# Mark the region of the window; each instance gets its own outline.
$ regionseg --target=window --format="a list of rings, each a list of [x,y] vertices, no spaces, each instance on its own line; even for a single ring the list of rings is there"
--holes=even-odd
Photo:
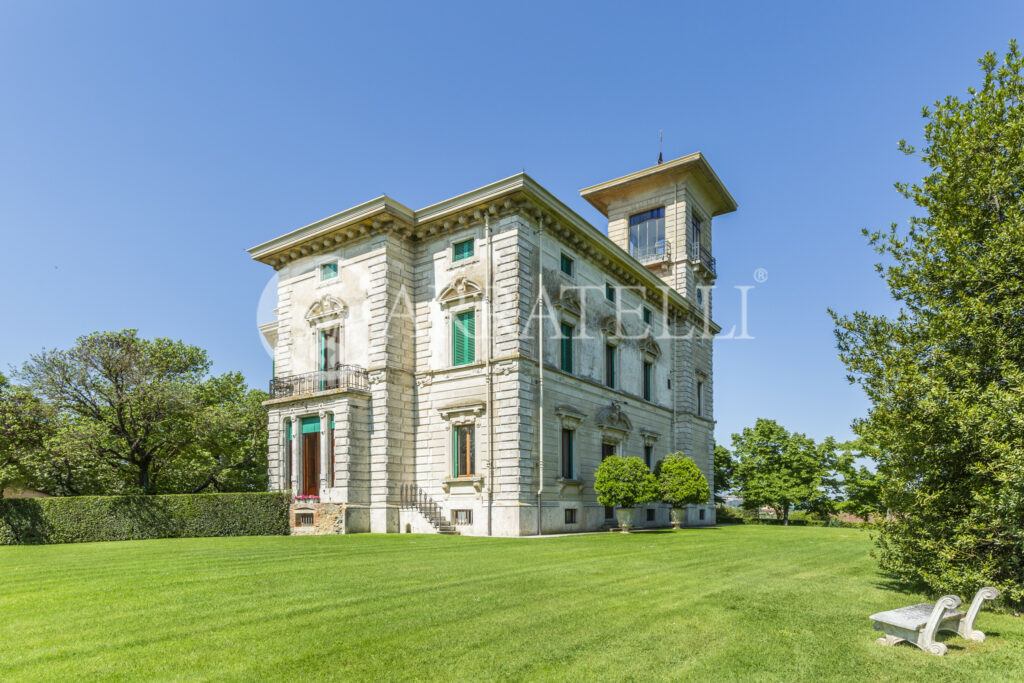
[[[570,429],[562,429],[561,436],[562,466],[562,478],[567,479],[574,479],[574,431]]]
[[[473,256],[474,252],[474,239],[471,238],[454,244],[452,248],[453,252],[453,261],[459,261]]]
[[[605,380],[606,386],[613,388],[615,387],[615,378],[616,374],[615,370],[616,352],[615,346],[610,344],[606,344],[605,351],[605,363],[606,367]]]
[[[703,381],[698,381],[696,385],[696,414],[699,416],[703,416]]]
[[[651,309],[647,307],[643,307],[642,312],[642,318],[644,323],[651,326],[652,317],[652,313]]]
[[[642,385],[643,389],[642,393],[644,400],[650,401],[652,394],[652,387],[653,367],[652,363],[644,361],[643,365],[642,380]]]
[[[646,259],[666,253],[665,228],[665,210],[663,206],[646,212],[630,216],[629,223],[630,255],[642,261]]]
[[[461,526],[466,525],[471,525],[473,517],[471,509],[453,509],[451,513],[452,524]]]
[[[471,310],[456,314],[453,319],[452,348],[453,365],[458,366],[473,363],[475,359],[475,311]]]
[[[651,522],[655,521],[655,510],[650,508],[646,510],[646,521]]]
[[[615,302],[615,288],[611,283],[606,283],[606,298],[608,301]]]
[[[338,276],[338,262],[324,263],[320,267],[320,278],[322,281],[332,279]]]
[[[574,275],[574,259],[573,259],[564,253],[562,253],[560,266],[562,272],[571,277]]]
[[[334,416],[332,412],[330,419],[330,436],[328,446],[328,486],[335,487],[335,466],[336,438]]]
[[[565,508],[565,524],[577,524],[577,508]]]
[[[652,461],[653,447],[650,445],[644,445],[644,459],[645,463],[650,470],[652,467]]]
[[[608,457],[615,455],[615,445],[608,443],[602,443],[602,454],[601,459],[602,461]],[[604,511],[604,519],[609,520],[614,518],[614,509],[610,506],[605,506]]]
[[[696,290],[696,299],[698,306],[703,306],[703,294],[702,289],[698,287]]]
[[[699,216],[694,212],[691,218],[691,253],[693,259],[699,259],[702,240],[703,226],[703,222]]]
[[[455,427],[453,434],[454,441],[453,448],[454,462],[453,473],[455,477],[471,476],[475,474],[475,429],[473,425]]]
[[[699,513],[699,520],[704,522],[705,518],[705,510],[700,508]]]
[[[574,362],[573,355],[573,345],[574,327],[566,323],[561,323],[561,333],[562,337],[560,341],[561,347],[560,367],[562,371],[572,374]]]
[[[314,512],[297,512],[295,515],[295,527],[312,527],[314,524]]]
[[[341,330],[337,327],[319,331],[318,366],[320,373],[319,390],[335,389],[339,386],[340,344]]]

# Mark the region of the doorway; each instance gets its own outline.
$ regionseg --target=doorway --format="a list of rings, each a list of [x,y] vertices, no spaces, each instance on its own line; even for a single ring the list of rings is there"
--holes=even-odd
[[[311,496],[319,496],[320,434],[319,418],[303,418],[302,423],[302,441],[301,445],[302,461],[302,479],[300,489],[300,495]]]

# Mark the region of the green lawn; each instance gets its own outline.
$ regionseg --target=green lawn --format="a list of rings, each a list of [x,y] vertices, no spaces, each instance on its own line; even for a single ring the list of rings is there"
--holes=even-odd
[[[861,530],[739,526],[711,529],[533,539],[497,539],[408,535],[183,539],[0,549],[0,678],[115,677],[289,679],[296,681],[325,678],[657,680],[804,680],[849,678],[887,680],[1024,679],[1024,620],[986,610],[976,624],[990,636],[984,644],[949,638],[950,652],[942,659],[908,646],[879,647],[867,614],[920,601],[925,596],[903,592],[880,575],[868,555],[870,538]]]

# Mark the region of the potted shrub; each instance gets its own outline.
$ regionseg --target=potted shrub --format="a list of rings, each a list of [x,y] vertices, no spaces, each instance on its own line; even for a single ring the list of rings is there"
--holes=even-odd
[[[656,468],[656,476],[661,499],[672,507],[670,515],[673,528],[678,528],[684,521],[685,505],[707,503],[710,496],[710,490],[707,480],[694,461],[679,451],[668,455],[663,461],[659,462]]]
[[[632,525],[636,507],[656,499],[658,495],[657,482],[643,461],[636,457],[628,457],[610,456],[601,463],[596,473],[594,488],[598,495],[598,501],[603,505],[611,507],[617,506],[616,515],[620,528],[626,533]]]

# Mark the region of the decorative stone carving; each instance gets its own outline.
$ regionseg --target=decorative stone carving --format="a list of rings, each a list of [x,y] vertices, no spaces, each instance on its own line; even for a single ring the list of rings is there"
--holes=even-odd
[[[387,381],[387,368],[382,368],[380,369],[368,372],[368,381],[370,385],[378,385]]]
[[[579,293],[575,287],[567,287],[563,285],[558,300],[554,302],[555,308],[565,314],[579,318],[582,313],[582,308],[580,302]]]
[[[612,402],[610,405],[602,409],[598,414],[596,420],[598,427],[602,430],[608,430],[624,434],[632,431],[632,424],[628,417],[624,412],[618,402]]]
[[[956,632],[963,637],[967,639],[980,642],[985,640],[985,633],[974,629],[974,623],[982,605],[985,600],[993,600],[999,597],[999,591],[992,587],[984,587],[979,590],[974,597],[966,615],[960,622]]]
[[[440,292],[438,296],[438,301],[444,305],[448,305],[470,301],[481,298],[483,294],[483,288],[473,281],[465,277],[459,277]]]
[[[422,374],[416,377],[416,382],[417,386],[421,388],[431,386],[433,379],[433,374]]]
[[[639,347],[641,352],[653,359],[656,360],[660,357],[661,353],[660,347],[649,332],[639,342]]]
[[[616,315],[612,314],[604,317],[601,322],[600,328],[611,343],[618,343],[626,334],[625,330]]]
[[[330,320],[342,318],[347,314],[347,306],[340,300],[330,294],[326,294],[312,304],[307,311],[305,315],[306,321],[312,326]]]

